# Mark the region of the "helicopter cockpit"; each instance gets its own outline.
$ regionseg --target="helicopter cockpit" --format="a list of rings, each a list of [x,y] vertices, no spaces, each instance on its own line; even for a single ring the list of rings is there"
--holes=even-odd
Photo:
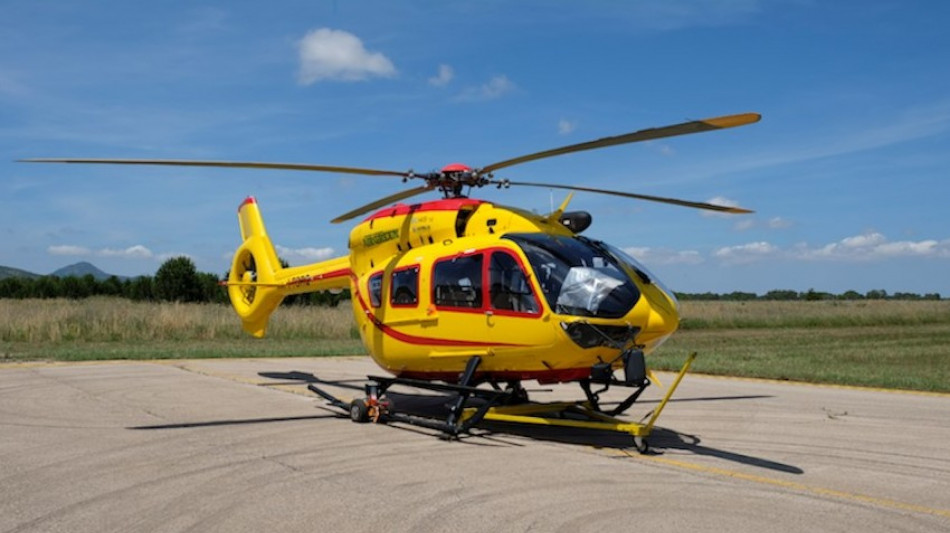
[[[620,251],[604,243],[578,236],[568,236],[539,233],[516,233],[503,236],[518,245],[524,252],[529,261],[550,308],[558,314],[602,318],[621,318],[631,310],[640,298],[640,291],[626,271],[632,271],[645,283],[651,283],[652,279],[636,261]]]

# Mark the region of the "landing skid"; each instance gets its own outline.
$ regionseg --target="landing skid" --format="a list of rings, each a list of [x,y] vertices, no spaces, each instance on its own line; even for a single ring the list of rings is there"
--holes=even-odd
[[[339,399],[312,383],[308,385],[308,389],[326,399],[329,404],[346,412],[354,422],[399,422],[439,431],[445,439],[456,439],[483,421],[550,426],[623,433],[631,436],[639,453],[648,453],[649,447],[647,439],[661,413],[696,357],[695,351],[688,358],[663,398],[646,423],[630,422],[615,418],[631,407],[650,383],[646,378],[637,378],[618,381],[608,374],[594,372],[592,378],[580,382],[587,400],[572,402],[528,402],[526,393],[519,383],[511,383],[505,388],[496,387],[492,389],[477,388],[474,378],[481,360],[477,355],[470,359],[457,384],[442,383],[398,377],[368,376],[369,382],[365,387],[365,397],[355,399],[349,403]],[[386,394],[394,384],[437,392],[456,394],[444,419],[396,411]],[[634,387],[633,393],[608,412],[600,405],[600,395],[612,386]],[[604,386],[596,392],[591,389],[592,383]]]

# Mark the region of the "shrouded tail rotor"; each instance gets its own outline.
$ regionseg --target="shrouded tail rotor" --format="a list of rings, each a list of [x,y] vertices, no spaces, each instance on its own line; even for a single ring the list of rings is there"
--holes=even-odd
[[[266,232],[260,212],[254,198],[249,196],[239,208],[239,219],[241,227],[243,242],[234,255],[228,281],[228,292],[232,305],[242,321],[244,330],[256,337],[264,337],[269,316],[280,304],[284,296],[275,282],[277,273],[281,268],[280,261]]]

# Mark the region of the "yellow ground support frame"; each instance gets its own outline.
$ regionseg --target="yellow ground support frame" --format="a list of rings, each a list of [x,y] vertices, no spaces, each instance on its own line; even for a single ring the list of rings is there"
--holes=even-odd
[[[622,420],[593,409],[588,401],[572,402],[531,403],[520,405],[491,407],[484,416],[484,420],[503,422],[565,427],[626,433],[641,440],[636,444],[642,453],[646,450],[645,438],[649,436],[657,420],[698,354],[693,352],[689,356],[660,403],[653,411],[649,420],[644,424]],[[461,417],[463,421],[475,415],[477,408],[467,408]]]

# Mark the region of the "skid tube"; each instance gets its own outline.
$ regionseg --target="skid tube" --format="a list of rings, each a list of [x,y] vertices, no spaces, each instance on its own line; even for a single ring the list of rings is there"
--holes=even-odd
[[[660,415],[698,354],[694,351],[689,356],[659,404],[652,412],[647,423],[630,422],[615,418],[632,406],[649,383],[645,381],[626,399],[609,412],[603,411],[599,403],[599,393],[606,391],[609,385],[631,385],[611,378],[596,383],[608,386],[597,392],[590,391],[590,380],[581,381],[581,386],[587,397],[587,401],[510,404],[518,400],[523,392],[513,386],[503,390],[474,387],[474,375],[482,359],[477,356],[471,357],[457,384],[443,383],[395,377],[367,376],[370,381],[365,386],[366,396],[347,403],[311,383],[307,388],[327,400],[329,404],[348,412],[353,422],[399,422],[440,431],[445,439],[455,439],[482,421],[490,421],[618,432],[631,435],[639,452],[647,454],[649,447],[647,439]],[[456,393],[456,397],[445,420],[393,411],[384,396],[393,384],[440,392]],[[478,407],[466,407],[473,396],[484,402]]]
[[[357,398],[348,403],[336,397],[312,383],[308,384],[308,389],[327,400],[328,404],[346,411],[354,422],[399,422],[440,431],[446,439],[453,439],[468,431],[482,420],[485,413],[493,407],[508,403],[524,392],[514,387],[503,389],[482,389],[475,386],[475,373],[482,360],[479,356],[474,356],[468,362],[458,384],[444,383],[397,377],[367,376],[369,381],[365,387],[365,398]],[[391,409],[391,404],[384,396],[392,385],[400,385],[438,392],[448,392],[456,395],[445,420],[399,412]],[[478,407],[466,407],[472,397],[479,398],[483,403]]]
[[[649,449],[648,438],[657,420],[698,354],[694,351],[689,356],[665,395],[646,423],[630,422],[619,419],[615,417],[632,406],[649,382],[644,383],[616,408],[608,413],[601,410],[596,393],[591,393],[589,382],[581,382],[588,399],[586,402],[525,403],[520,405],[491,407],[482,413],[475,413],[471,408],[462,416],[480,414],[480,420],[547,426],[553,426],[625,433],[632,436],[637,450],[641,453],[647,453]],[[616,383],[623,383],[610,380],[607,384]]]

